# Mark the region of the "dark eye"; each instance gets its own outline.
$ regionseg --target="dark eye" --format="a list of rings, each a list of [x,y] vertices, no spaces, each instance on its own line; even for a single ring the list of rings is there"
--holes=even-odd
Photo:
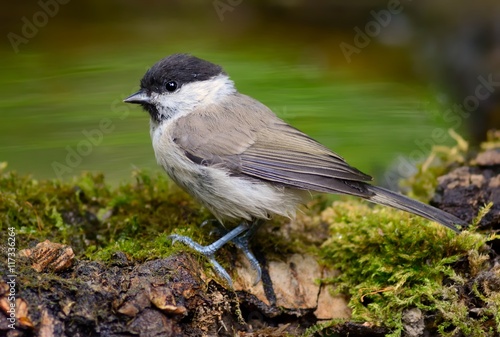
[[[176,90],[177,88],[177,83],[174,81],[170,81],[168,82],[167,82],[165,86],[167,91],[172,92]]]

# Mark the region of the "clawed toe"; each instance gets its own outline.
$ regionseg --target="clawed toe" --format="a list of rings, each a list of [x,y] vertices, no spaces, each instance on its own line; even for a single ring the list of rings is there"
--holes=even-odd
[[[203,246],[186,236],[176,235],[178,234],[173,234],[167,237],[172,240],[172,244],[174,244],[177,242],[181,242],[199,253],[203,254],[204,255],[209,255],[209,252],[207,252],[207,246]]]
[[[250,263],[252,267],[256,272],[257,276],[254,283],[253,282],[253,286],[257,285],[261,279],[262,274],[262,270],[260,264],[255,256],[249,247],[249,240],[248,236],[245,235],[241,237],[238,237],[232,240],[236,247],[240,249]]]
[[[226,281],[229,286],[233,289],[233,284],[231,278],[227,272],[214,257],[215,252],[228,242],[230,241],[234,243],[237,248],[241,249],[243,253],[249,261],[252,267],[257,272],[257,277],[254,286],[261,280],[262,270],[258,261],[252,252],[249,247],[249,240],[255,231],[256,230],[255,226],[249,227],[245,222],[229,232],[225,232],[223,236],[220,239],[209,245],[203,246],[188,237],[175,234],[170,235],[169,238],[172,239],[172,243],[181,242],[197,252],[204,255],[208,258],[217,274]],[[201,225],[204,225],[215,220],[207,220]],[[223,228],[216,231],[219,232],[224,232]]]
[[[230,288],[233,289],[233,283],[231,278],[227,271],[220,264],[213,256],[209,256],[211,257],[208,257],[216,273],[220,277],[225,280]]]

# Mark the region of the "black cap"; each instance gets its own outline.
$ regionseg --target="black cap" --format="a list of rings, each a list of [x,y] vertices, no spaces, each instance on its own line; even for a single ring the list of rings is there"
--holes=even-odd
[[[224,73],[222,67],[211,63],[188,54],[173,54],[159,61],[148,70],[141,81],[141,88],[148,91],[161,92],[166,91],[166,84],[170,82],[175,82],[178,88],[187,83],[207,80],[222,73]]]

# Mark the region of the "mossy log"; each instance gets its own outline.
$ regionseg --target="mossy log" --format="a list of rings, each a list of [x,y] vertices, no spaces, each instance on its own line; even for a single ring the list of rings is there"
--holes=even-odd
[[[206,260],[180,245],[171,245],[167,235],[173,232],[190,236],[203,243],[211,242],[210,229],[197,226],[211,216],[181,191],[172,187],[163,177],[136,171],[133,182],[114,188],[107,186],[102,175],[85,175],[69,183],[58,181],[38,181],[9,172],[0,172],[0,221],[4,239],[0,243],[1,254],[12,259],[0,265],[0,336],[285,336],[289,335],[394,336],[473,335],[480,332],[486,337],[500,333],[500,278],[498,238],[494,233],[500,231],[500,149],[492,146],[478,156],[465,157],[461,166],[452,162],[448,173],[440,178],[424,176],[439,181],[432,203],[471,222],[480,221],[470,230],[458,236],[437,225],[400,212],[354,200],[332,202],[323,197],[314,198],[294,221],[275,219],[262,228],[253,242],[254,251],[264,266],[263,282],[253,286],[254,275],[251,268],[232,246],[224,248],[218,256],[233,277],[236,289],[229,289],[213,273]],[[481,218],[476,217],[486,203],[490,212]],[[424,275],[425,264],[429,266],[429,273]]]

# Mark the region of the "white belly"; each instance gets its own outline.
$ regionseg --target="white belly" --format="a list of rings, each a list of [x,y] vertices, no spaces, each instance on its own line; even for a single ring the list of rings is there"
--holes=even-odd
[[[249,178],[230,176],[228,172],[220,168],[198,165],[187,158],[183,152],[172,139],[168,131],[168,123],[163,124],[152,130],[151,134],[154,151],[158,162],[176,183],[209,209],[220,221],[225,219],[232,220],[259,218],[269,218],[273,213],[293,218],[298,203],[302,202],[305,192],[294,190]]]

